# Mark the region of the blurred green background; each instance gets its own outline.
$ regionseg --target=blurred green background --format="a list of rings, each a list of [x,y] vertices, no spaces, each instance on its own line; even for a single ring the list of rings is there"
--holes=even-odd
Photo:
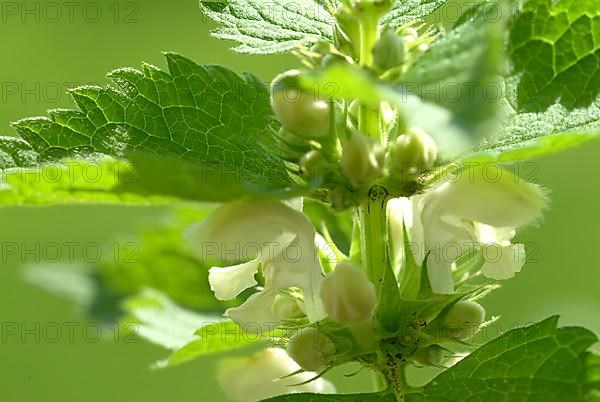
[[[166,356],[166,351],[141,341],[109,340],[95,341],[94,326],[85,327],[87,320],[68,302],[24,282],[20,271],[24,264],[38,262],[40,252],[24,252],[73,242],[81,245],[108,242],[118,233],[133,232],[136,222],[156,218],[166,211],[159,208],[88,207],[69,207],[0,209],[0,303],[0,399],[9,402],[54,401],[58,402],[103,401],[226,401],[214,380],[215,359],[207,358],[173,369],[150,371],[150,363]],[[225,64],[237,71],[251,71],[267,81],[280,71],[295,66],[295,59],[287,56],[252,57],[233,54],[226,43],[210,38],[207,33],[212,25],[200,14],[195,0],[172,2],[149,0],[138,2],[108,0],[96,2],[54,2],[50,1],[2,2],[0,33],[1,68],[0,73],[0,135],[14,134],[8,123],[22,117],[43,114],[47,109],[72,106],[64,90],[77,84],[106,82],[104,74],[116,67],[140,65],[142,61],[165,67],[160,51],[177,51],[200,63]],[[562,314],[562,324],[586,326],[600,334],[600,228],[600,193],[595,176],[600,170],[600,142],[589,146],[520,166],[524,176],[547,187],[553,200],[540,228],[528,228],[519,238],[528,245],[531,260],[516,279],[508,282],[484,303],[490,314],[503,316],[497,325],[484,335],[495,336],[500,328],[505,329],[541,319],[553,314]],[[370,391],[368,378],[343,379],[343,371],[335,375],[340,391]],[[54,322],[63,330],[63,336],[54,342]],[[20,253],[7,253],[7,245],[17,245]],[[67,336],[69,326],[74,326],[73,338]],[[12,335],[15,324],[19,329]]]

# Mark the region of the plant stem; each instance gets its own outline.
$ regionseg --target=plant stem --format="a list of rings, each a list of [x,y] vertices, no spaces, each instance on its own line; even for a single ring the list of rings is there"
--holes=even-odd
[[[378,39],[378,19],[370,16],[363,16],[360,21],[360,66],[369,66],[373,64],[373,57],[372,50]]]
[[[379,186],[375,186],[370,189],[367,200],[359,207],[359,215],[361,232],[362,260],[368,276],[375,285],[378,295],[381,291],[381,285],[388,259],[387,240],[387,209],[388,193],[384,188]]]
[[[389,260],[388,250],[387,203],[389,199],[388,191],[383,187],[376,185],[369,189],[368,197],[358,208],[358,215],[360,231],[361,257],[363,265],[371,282],[375,285],[379,299],[381,299],[383,279]],[[364,67],[373,66],[373,57],[372,50],[379,37],[378,19],[365,16],[361,19],[360,28],[360,65]],[[360,107],[358,122],[359,131],[383,143],[384,139],[380,123],[380,105],[364,105]],[[402,367],[398,378],[389,378],[379,372],[374,372],[374,379],[376,391],[384,391],[390,388],[390,382],[399,402],[404,400],[404,391],[406,387],[404,367]]]
[[[360,57],[359,61],[361,66],[367,67],[373,65],[373,57],[372,50],[376,43],[379,36],[378,19],[366,16],[361,20],[360,27]],[[379,106],[375,107],[367,105],[361,105],[359,112],[359,130],[363,133],[377,139],[381,140],[379,122]]]

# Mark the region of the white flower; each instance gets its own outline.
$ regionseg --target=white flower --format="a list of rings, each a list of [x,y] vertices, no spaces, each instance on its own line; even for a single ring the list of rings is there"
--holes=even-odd
[[[250,296],[241,306],[227,310],[226,315],[236,322],[247,332],[265,332],[273,329],[278,320],[272,309],[276,297],[281,290],[293,287],[301,288],[304,298],[303,310],[311,321],[318,321],[326,316],[319,298],[319,288],[323,278],[314,241],[316,232],[307,217],[300,211],[301,203],[286,203],[274,201],[256,201],[254,202],[226,204],[218,208],[204,221],[190,228],[186,235],[188,241],[204,260],[211,258],[233,264],[225,267],[213,266],[209,272],[209,283],[217,298],[221,300],[231,300],[247,289],[257,285],[254,277],[261,267],[265,285],[261,291]]]
[[[402,244],[403,223],[408,234],[412,252],[418,262],[423,262],[426,257],[429,277],[433,292],[447,295],[455,290],[452,271],[458,258],[473,250],[480,251],[485,260],[482,271],[485,276],[494,279],[508,279],[520,271],[525,261],[524,245],[511,243],[517,228],[525,226],[539,219],[546,202],[546,197],[540,188],[498,168],[491,170],[487,167],[479,166],[464,172],[452,180],[445,182],[424,194],[405,199],[393,200],[389,205],[396,264],[403,258],[399,249]]]
[[[316,377],[316,373],[304,372],[286,378],[282,378],[295,372],[300,369],[297,363],[289,357],[283,349],[273,348],[268,348],[248,358],[228,358],[222,360],[218,370],[218,380],[228,397],[239,402],[251,402],[261,400],[280,395],[296,393],[335,393],[335,387],[329,382],[320,378],[306,384],[295,386]]]

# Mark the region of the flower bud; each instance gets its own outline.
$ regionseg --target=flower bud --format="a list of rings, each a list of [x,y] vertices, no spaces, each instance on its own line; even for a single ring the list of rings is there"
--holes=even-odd
[[[331,319],[337,322],[349,325],[365,322],[371,319],[377,303],[377,297],[375,288],[363,271],[348,262],[340,262],[336,267],[334,271],[328,274],[321,285],[320,294],[325,310]]]
[[[281,320],[287,320],[299,318],[305,315],[301,308],[298,302],[293,298],[289,296],[283,295],[277,295],[272,306],[272,311],[275,316]]]
[[[335,13],[336,22],[334,30],[334,39],[335,47],[346,54],[354,57],[358,57],[358,49],[354,46],[360,43],[360,27],[359,22],[353,14],[352,10],[346,6],[341,6]]]
[[[278,76],[273,83],[271,89],[271,102],[275,113],[284,128],[288,131],[300,137],[307,138],[322,138],[329,135],[331,114],[329,102],[317,99],[316,100],[315,95],[301,90],[296,81],[300,73],[298,70],[292,70]]]
[[[320,151],[312,150],[304,155],[299,161],[300,173],[303,178],[309,182],[317,181],[325,175],[328,168],[328,162]]]
[[[431,345],[426,347],[418,349],[411,357],[411,359],[421,366],[438,366],[442,362],[444,355],[444,350],[441,346],[437,345]]]
[[[418,128],[411,128],[405,134],[398,136],[390,146],[390,156],[395,169],[409,175],[415,175],[432,168],[437,158],[437,146],[434,140],[422,130]]]
[[[445,328],[449,330],[449,336],[452,338],[463,341],[470,339],[473,337],[485,319],[485,309],[479,304],[472,301],[459,301],[446,314],[443,319],[443,324]]]
[[[365,185],[374,181],[381,173],[384,160],[384,150],[380,143],[374,139],[361,134],[354,132],[344,145],[341,162],[343,175],[356,185]]]
[[[288,354],[303,370],[317,372],[321,371],[327,366],[331,359],[331,357],[335,352],[335,346],[332,341],[315,328],[310,327],[303,328],[296,332],[289,340],[287,348]]]
[[[386,13],[392,8],[396,1],[397,0],[343,0],[350,8],[355,14],[359,18],[365,17],[374,18],[378,18],[382,16]]]
[[[382,34],[372,51],[375,65],[384,71],[386,71],[399,66],[405,61],[405,44],[402,38],[396,34],[396,32],[392,29],[386,29]]]

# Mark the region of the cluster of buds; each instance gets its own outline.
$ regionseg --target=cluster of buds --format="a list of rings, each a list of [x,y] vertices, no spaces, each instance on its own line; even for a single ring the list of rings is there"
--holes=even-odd
[[[310,92],[301,89],[301,71],[293,70],[277,76],[271,88],[271,102],[276,116],[281,124],[278,139],[283,158],[297,164],[299,173],[307,181],[329,191],[329,200],[335,209],[342,209],[352,205],[360,196],[348,200],[346,195],[366,194],[366,191],[380,180],[413,181],[421,174],[433,168],[437,158],[437,148],[434,140],[419,128],[410,128],[400,133],[394,122],[394,110],[390,106],[387,114],[382,108],[380,116],[393,116],[388,123],[382,118],[382,123],[389,125],[389,138],[382,141],[359,131],[357,123],[359,110],[362,106],[355,100],[346,109],[341,102],[328,99],[323,99]]]
[[[276,116],[281,124],[281,128],[277,136],[282,157],[290,161],[298,164],[300,174],[308,182],[321,181],[326,174],[329,167],[335,160],[335,152],[329,152],[335,145],[335,135],[334,114],[332,109],[333,101],[326,99],[322,99],[315,94],[302,90],[299,81],[301,73],[299,70],[292,70],[277,76],[271,87],[271,103]]]

